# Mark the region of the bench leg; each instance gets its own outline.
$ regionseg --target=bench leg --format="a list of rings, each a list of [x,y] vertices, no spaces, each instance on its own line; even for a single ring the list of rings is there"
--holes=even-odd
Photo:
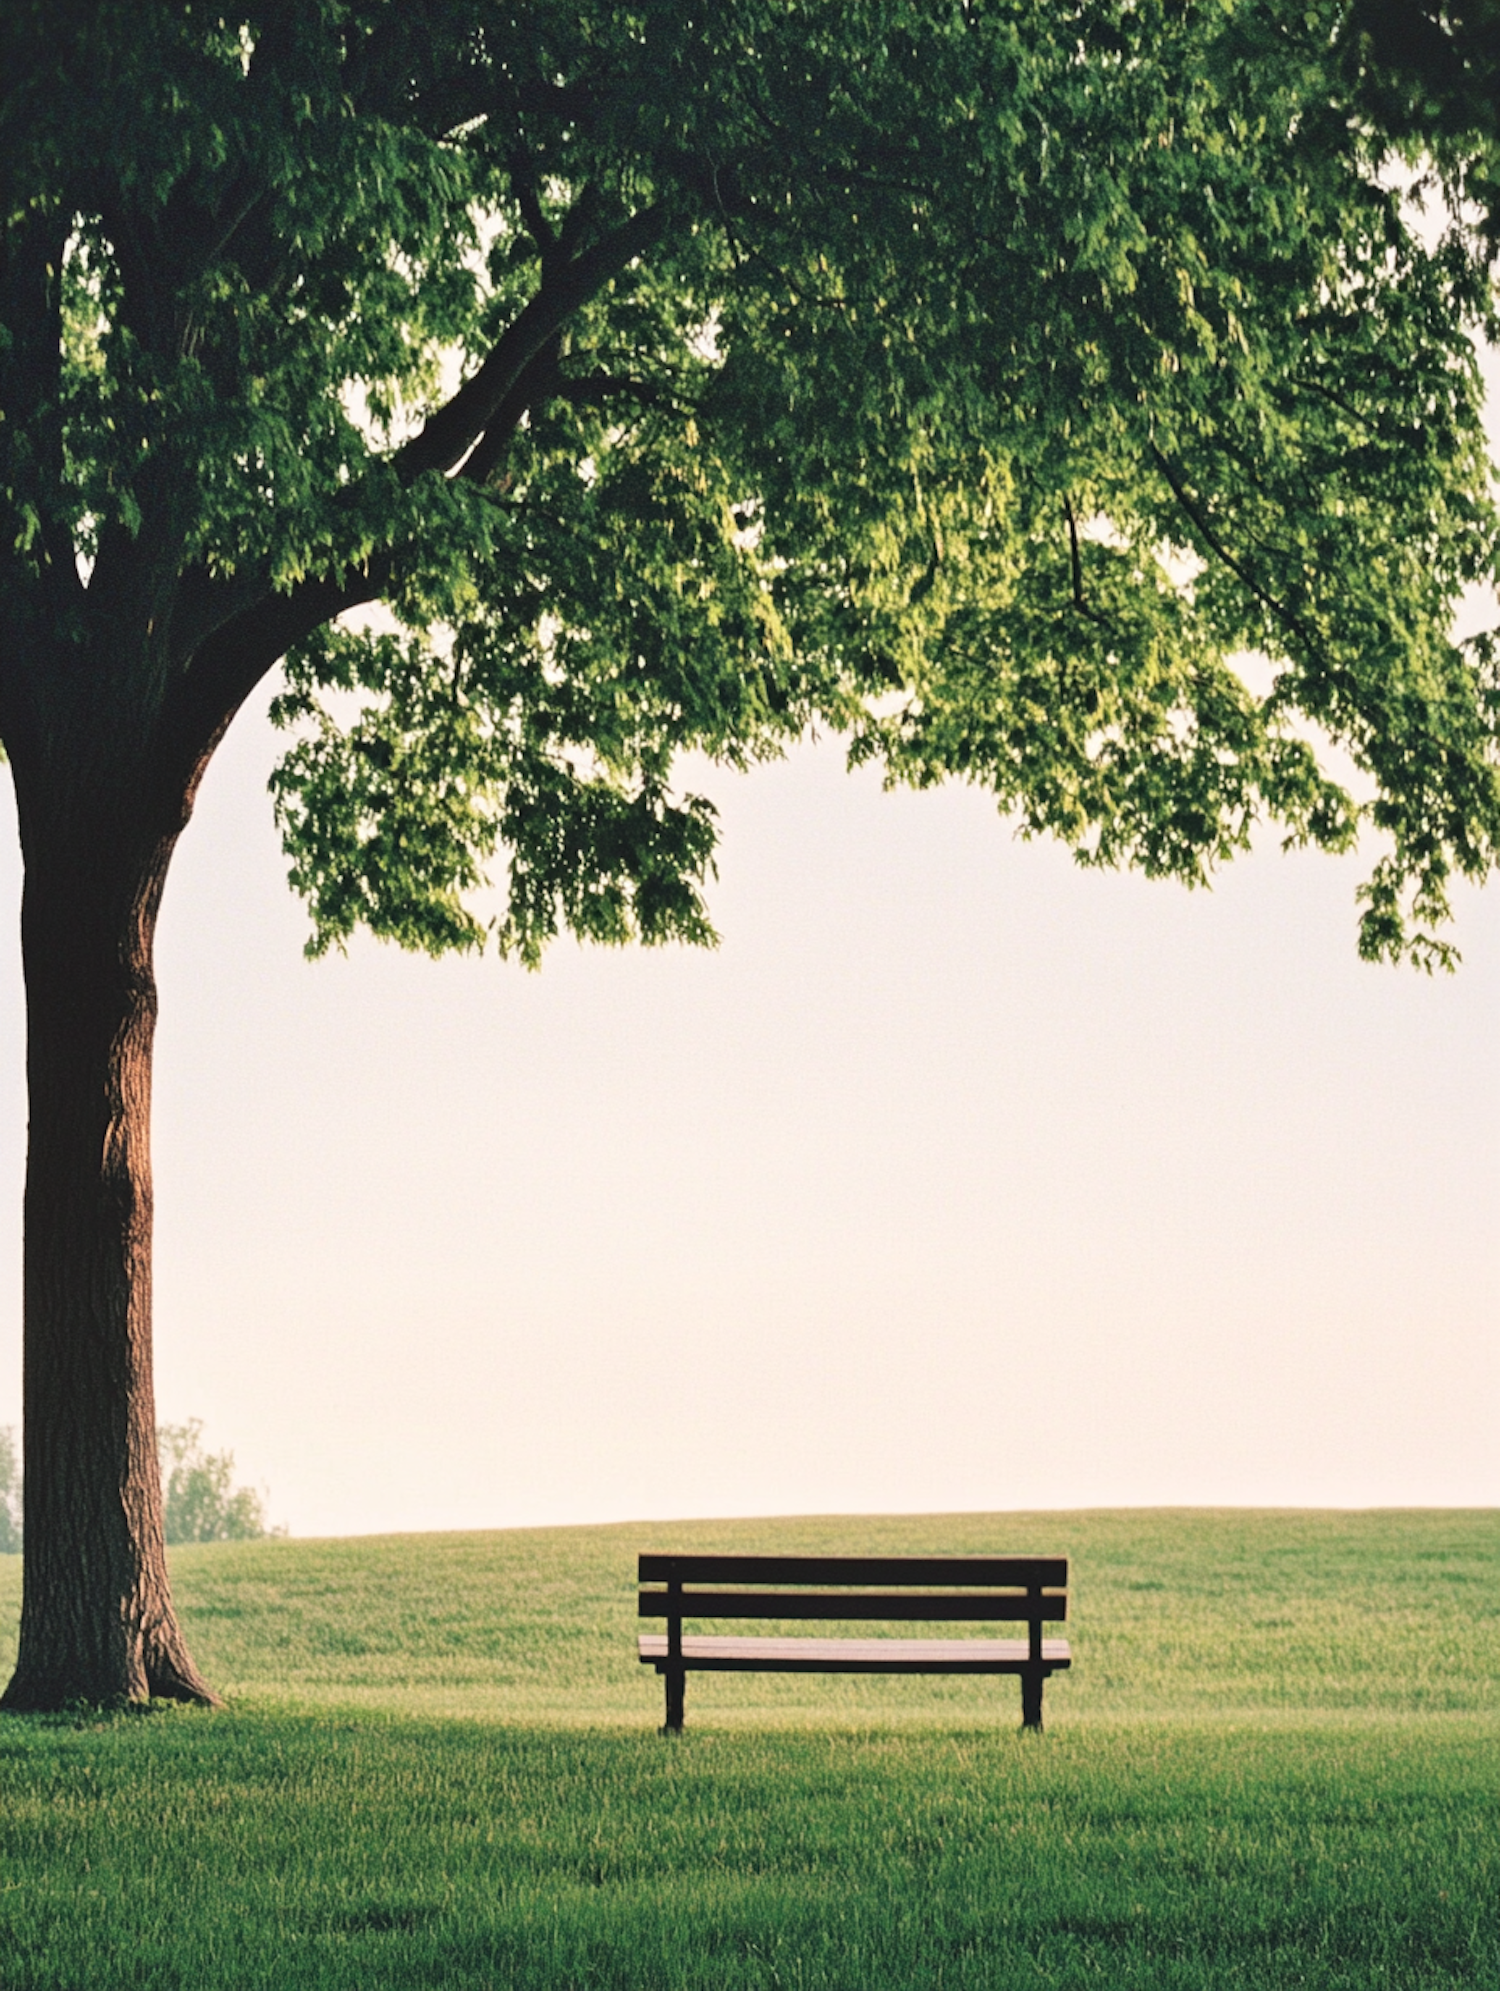
[[[1045,1674],[1039,1670],[1029,1670],[1021,1674],[1023,1727],[1040,1732],[1042,1728],[1042,1702]]]
[[[669,1666],[663,1669],[665,1681],[665,1721],[663,1733],[680,1733],[684,1725],[685,1668]]]

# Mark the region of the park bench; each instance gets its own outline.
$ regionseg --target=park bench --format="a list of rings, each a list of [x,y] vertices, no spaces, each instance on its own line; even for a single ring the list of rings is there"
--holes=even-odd
[[[1051,1673],[1071,1666],[1068,1642],[1042,1638],[1042,1625],[1066,1618],[1067,1559],[1029,1556],[815,1556],[643,1553],[639,1560],[639,1617],[667,1619],[667,1632],[641,1634],[638,1658],[665,1678],[666,1734],[683,1727],[685,1678],[688,1670],[841,1673],[1018,1674],[1022,1684],[1023,1726],[1041,1729],[1043,1683]],[[1023,1639],[938,1639],[683,1635],[684,1620],[832,1620],[1026,1623]]]

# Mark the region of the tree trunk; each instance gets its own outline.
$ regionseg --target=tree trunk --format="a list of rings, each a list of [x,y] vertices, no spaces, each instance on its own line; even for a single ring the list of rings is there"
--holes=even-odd
[[[191,1661],[173,1613],[165,1558],[151,1354],[152,1199],[149,1138],[151,1061],[157,1010],[152,944],[166,871],[191,798],[167,796],[94,710],[86,738],[65,754],[54,730],[39,768],[14,758],[26,874],[21,922],[28,1012],[29,1151],[25,1198],[24,1344],[25,1476],[24,1598],[17,1668],[1,1704],[11,1709],[55,1709],[74,1701],[120,1705],[160,1696],[211,1703],[215,1700]]]

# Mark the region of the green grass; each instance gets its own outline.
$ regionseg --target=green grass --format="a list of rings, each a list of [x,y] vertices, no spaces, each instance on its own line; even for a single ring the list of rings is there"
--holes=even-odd
[[[1223,1511],[773,1521],[257,1544],[176,1551],[173,1575],[196,1657],[232,1700],[228,1713],[0,1721],[0,1986],[5,1991],[109,1991],[114,1987],[624,1987],[1108,1988],[1119,1991],[1308,1986],[1373,1991],[1500,1984],[1500,1514],[1437,1512],[1356,1514]],[[685,1736],[662,1740],[658,1680],[634,1662],[634,1551],[674,1546],[1049,1551],[1073,1557],[1075,1672],[1048,1685],[1046,1735],[1020,1735],[1015,1681],[691,1675]],[[0,1558],[0,1639],[13,1638],[19,1569]]]

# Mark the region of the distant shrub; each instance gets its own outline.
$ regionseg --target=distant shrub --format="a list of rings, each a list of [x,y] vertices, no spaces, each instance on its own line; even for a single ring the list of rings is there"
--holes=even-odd
[[[231,1487],[234,1463],[232,1452],[209,1454],[202,1449],[202,1421],[194,1418],[183,1424],[157,1427],[163,1486],[165,1540],[170,1544],[260,1539],[274,1532],[267,1524],[261,1493],[250,1487]]]
[[[193,1419],[181,1425],[158,1427],[157,1437],[162,1476],[165,1538],[168,1544],[258,1539],[287,1531],[268,1527],[261,1493],[249,1487],[232,1487],[233,1453],[208,1454],[202,1449],[202,1420]],[[20,1455],[13,1427],[0,1428],[0,1554],[20,1553],[23,1545],[23,1509]]]
[[[0,1429],[0,1553],[19,1553],[22,1546],[22,1488],[20,1463],[13,1428]]]

